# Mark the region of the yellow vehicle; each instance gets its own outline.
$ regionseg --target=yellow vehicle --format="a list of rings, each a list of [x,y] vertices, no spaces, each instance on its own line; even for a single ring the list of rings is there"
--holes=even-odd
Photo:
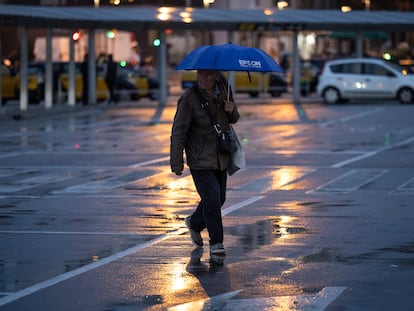
[[[115,89],[115,93],[119,100],[123,99],[130,100],[137,100],[142,97],[148,97],[155,100],[157,97],[159,85],[158,81],[130,69],[119,67]],[[33,62],[28,65],[28,87],[29,103],[38,103],[44,99],[45,77],[45,62]],[[69,79],[68,75],[69,63],[65,62],[55,62],[52,64],[53,84],[53,92],[55,100],[61,101],[66,99],[69,85]],[[1,81],[2,85],[2,104],[6,104],[7,100],[18,99],[20,94],[20,78],[19,74],[13,75],[7,66],[2,65],[2,77]],[[104,101],[109,98],[109,94],[106,82],[105,83],[103,68],[97,67],[96,92],[97,101]],[[77,102],[82,100],[83,82],[81,71],[81,63],[75,63],[75,94]]]
[[[121,93],[129,90],[131,94],[136,94],[137,99],[143,97],[148,97],[151,99],[157,99],[158,97],[159,82],[157,80],[150,77],[145,74],[133,69],[125,67],[118,67],[117,78],[117,88],[116,92]],[[135,86],[135,91],[129,86],[131,85]]]
[[[158,82],[150,78],[140,74],[133,70],[126,68],[118,67],[117,78],[115,88],[115,95],[119,100],[123,99],[130,100],[137,100],[143,97],[148,97],[152,99],[156,98],[156,92],[158,89]],[[96,92],[97,101],[104,101],[108,99],[109,93],[104,77],[104,72],[103,68],[97,67]],[[76,99],[81,101],[82,95],[83,83],[80,66],[80,63],[76,63],[75,68],[75,77]],[[62,92],[67,93],[69,84],[68,69],[68,63],[64,63],[64,65],[61,69],[61,73],[59,77]]]
[[[1,78],[2,88],[2,104],[4,105],[7,101],[8,100],[14,99],[16,98],[18,93],[16,93],[16,76],[12,75],[10,68],[3,64],[1,68],[2,72]]]
[[[283,74],[276,73],[242,72],[235,72],[235,84],[236,92],[243,93],[248,93],[252,97],[257,97],[260,93],[264,92],[270,93],[272,97],[278,97],[287,91],[287,83],[285,79]],[[181,74],[181,85],[183,89],[188,88],[195,84],[197,79],[197,75],[196,71],[183,71]],[[223,75],[227,80],[228,76],[228,73],[223,71]]]
[[[6,66],[2,64],[2,103],[5,104],[8,100],[15,99],[19,99],[20,93],[20,73],[15,74]],[[28,89],[29,103],[36,103],[40,102],[43,98],[44,90],[44,71],[40,70],[37,66],[28,65]]]
[[[68,76],[69,64],[67,63],[61,63],[60,67],[57,74],[59,78],[59,93],[62,93],[66,95],[69,88],[69,74]],[[83,92],[83,80],[81,72],[81,63],[75,63],[75,98],[78,102],[82,100]],[[96,81],[96,98],[98,102],[107,100],[109,95],[107,86],[104,79],[102,75],[98,74]],[[61,98],[63,94],[59,94]]]

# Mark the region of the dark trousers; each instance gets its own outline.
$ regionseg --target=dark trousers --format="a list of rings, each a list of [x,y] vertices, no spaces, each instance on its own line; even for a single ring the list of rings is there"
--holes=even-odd
[[[226,197],[226,190],[227,176],[226,171],[202,170],[191,170],[191,173],[198,193],[199,193],[201,200],[193,214],[191,216],[191,225],[193,230],[199,232],[206,228],[208,231],[210,239],[210,245],[218,243],[223,243],[223,229],[221,212],[221,208],[225,201]]]
[[[115,97],[115,93],[114,95],[116,80],[114,79],[108,79],[108,78],[105,80],[108,88],[109,94],[109,98],[108,103],[115,102],[116,102]]]

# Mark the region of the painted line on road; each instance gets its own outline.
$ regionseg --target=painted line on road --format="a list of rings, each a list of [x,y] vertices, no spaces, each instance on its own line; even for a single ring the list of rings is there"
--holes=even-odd
[[[85,232],[79,231],[43,231],[29,230],[25,231],[11,230],[2,230],[1,229],[0,234],[23,234],[21,235],[28,234],[50,235],[93,235],[106,236],[104,235],[111,236],[119,236],[123,235],[130,236],[136,236],[140,235],[138,233],[128,232],[93,232],[83,231]]]
[[[369,115],[373,114],[378,113],[384,110],[384,108],[378,108],[363,112],[362,112],[358,114],[341,118],[337,120],[335,120],[319,123],[318,126],[322,128],[327,127],[334,124],[338,123],[342,123],[357,119],[362,118]]]
[[[169,160],[170,158],[171,157],[168,156],[164,157],[147,161],[142,162],[127,166],[129,167],[127,168],[136,168],[152,164]]]
[[[290,296],[281,296],[258,298],[246,298],[238,299],[234,298],[241,290],[234,291],[211,297],[171,307],[166,310],[170,311],[178,311],[189,310],[193,311],[212,310],[232,311],[233,310],[272,310],[276,311],[297,310],[302,310],[323,311],[345,291],[347,287],[326,287],[316,294],[309,294]]]
[[[393,148],[400,147],[400,146],[414,142],[414,137],[412,137],[398,143],[387,146],[382,147],[372,151],[367,152],[361,155],[339,162],[335,164],[331,165],[331,168],[339,168],[354,162],[374,156],[382,152]]]
[[[113,262],[148,247],[155,245],[175,236],[181,235],[189,231],[187,228],[182,228],[148,241],[125,250],[114,254],[97,261],[57,276],[21,290],[0,299],[0,306],[10,303],[16,300],[35,293],[46,288],[57,284],[92,270]],[[265,197],[266,196],[253,196],[245,200],[222,210],[222,215],[227,215],[235,211],[253,203]]]
[[[353,169],[334,179],[329,182],[324,184],[313,190],[307,192],[305,193],[326,192],[333,192],[346,194],[356,190],[370,183],[385,174],[389,170],[381,169]]]

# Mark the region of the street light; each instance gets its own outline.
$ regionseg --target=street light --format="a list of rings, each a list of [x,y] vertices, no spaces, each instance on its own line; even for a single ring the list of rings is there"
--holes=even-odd
[[[81,35],[80,31],[76,31],[72,33],[72,39],[74,42],[78,42],[81,37]]]
[[[282,10],[289,6],[289,5],[288,1],[277,1],[277,8],[280,10]]]
[[[208,7],[216,1],[214,0],[203,0],[204,8],[210,8]]]
[[[365,10],[370,10],[371,4],[371,0],[362,0],[363,4],[364,2]]]

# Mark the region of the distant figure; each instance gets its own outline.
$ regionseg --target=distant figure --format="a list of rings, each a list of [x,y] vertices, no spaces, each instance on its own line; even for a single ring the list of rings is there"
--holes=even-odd
[[[83,61],[81,64],[81,71],[83,84],[82,89],[82,104],[84,105],[88,105],[89,101],[88,96],[89,75],[88,60],[88,53],[86,53]]]
[[[109,92],[109,97],[108,104],[112,103],[112,102],[116,103],[115,94],[114,95],[115,90],[117,75],[117,63],[113,61],[113,57],[112,54],[109,54],[108,57],[106,72],[105,77],[105,81],[107,85]]]

